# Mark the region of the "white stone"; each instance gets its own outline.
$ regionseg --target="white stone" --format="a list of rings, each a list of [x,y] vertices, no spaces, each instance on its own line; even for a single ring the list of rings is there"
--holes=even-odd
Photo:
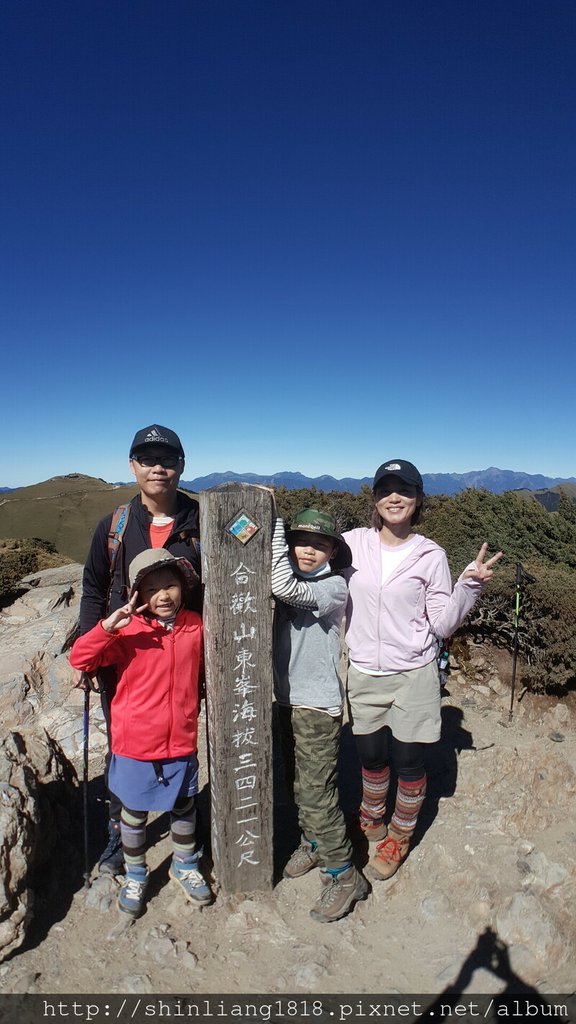
[[[533,893],[514,893],[497,913],[496,920],[498,933],[501,939],[509,946],[524,946],[543,963],[552,963],[556,965],[564,962],[570,953],[570,948],[560,933],[551,915],[541,902]]]
[[[150,977],[146,974],[128,975],[123,978],[120,983],[119,988],[120,992],[125,992],[129,994],[151,994],[154,990]]]

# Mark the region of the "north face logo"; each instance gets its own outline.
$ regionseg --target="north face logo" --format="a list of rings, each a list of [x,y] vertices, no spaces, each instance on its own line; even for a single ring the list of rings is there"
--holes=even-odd
[[[401,470],[402,466],[398,463],[390,463],[384,467],[386,471],[396,471]]]

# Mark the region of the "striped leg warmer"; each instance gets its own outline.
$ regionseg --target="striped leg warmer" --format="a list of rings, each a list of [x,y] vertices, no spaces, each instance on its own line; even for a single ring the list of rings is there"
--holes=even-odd
[[[146,829],[148,812],[133,811],[123,807],[121,813],[120,825],[123,851],[127,870],[135,866],[146,866]]]
[[[181,861],[189,861],[193,859],[196,851],[195,835],[196,825],[196,801],[194,796],[178,801],[171,812],[171,836],[174,859]]]
[[[425,798],[426,792],[427,777],[425,773],[421,778],[415,781],[398,780],[395,808],[390,824],[391,829],[395,835],[407,838],[411,837],[414,831],[419,813]]]
[[[366,822],[380,821],[384,816],[386,808],[386,802],[390,780],[390,768],[388,766],[378,771],[372,771],[362,768],[362,777],[363,793],[360,808],[360,820]]]

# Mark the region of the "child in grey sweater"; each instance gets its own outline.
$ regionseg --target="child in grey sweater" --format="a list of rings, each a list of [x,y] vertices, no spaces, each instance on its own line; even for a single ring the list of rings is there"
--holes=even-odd
[[[348,596],[347,584],[340,571],[351,565],[351,551],[337,530],[334,518],[327,513],[306,508],[294,518],[286,538],[282,518],[276,520],[272,549],[272,590],[277,600],[274,627],[274,679],[287,780],[297,805],[302,836],[301,842],[284,869],[284,877],[297,878],[319,865],[322,885],[321,892],[311,911],[311,917],[320,922],[334,921],[345,915],[357,901],[366,897],[369,886],[351,862],[352,851],[338,797],[337,770],[343,707],[343,689],[339,674],[341,624]]]

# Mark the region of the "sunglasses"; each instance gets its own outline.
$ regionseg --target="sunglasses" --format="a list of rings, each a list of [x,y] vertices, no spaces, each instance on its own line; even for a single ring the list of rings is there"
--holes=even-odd
[[[181,457],[176,455],[150,455],[135,454],[131,457],[135,461],[142,467],[149,468],[159,465],[166,469],[171,468],[175,468],[181,460]]]
[[[403,497],[411,499],[418,497],[418,487],[402,482],[398,482],[397,485],[393,485],[383,484],[376,487],[374,491],[375,498],[378,500],[391,494],[396,493]]]

